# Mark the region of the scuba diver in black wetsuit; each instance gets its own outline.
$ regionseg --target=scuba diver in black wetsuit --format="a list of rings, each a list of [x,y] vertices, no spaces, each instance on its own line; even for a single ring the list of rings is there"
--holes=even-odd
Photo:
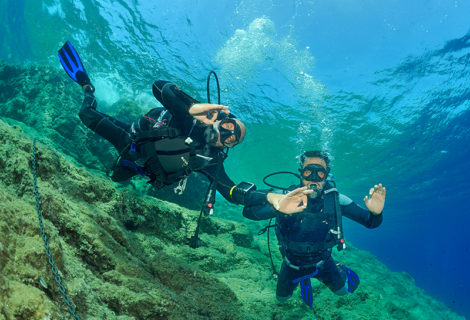
[[[334,182],[327,179],[330,170],[328,157],[325,153],[318,151],[308,151],[301,156],[301,179],[303,187],[293,186],[288,194],[278,194],[266,191],[250,191],[245,198],[245,206],[243,214],[247,219],[258,220],[276,218],[276,232],[283,260],[277,283],[276,295],[279,301],[284,301],[290,298],[295,288],[300,284],[301,288],[302,299],[311,307],[313,303],[313,298],[310,279],[314,277],[318,279],[337,295],[342,295],[353,292],[359,284],[359,277],[350,269],[335,262],[331,256],[332,248],[337,245],[339,250],[345,248],[342,232],[341,214],[369,228],[376,228],[381,224],[386,190],[381,184],[374,186],[363,200],[368,210],[359,206],[347,197],[337,192]]]
[[[152,90],[155,97],[165,108],[153,108],[145,115],[131,124],[124,123],[96,110],[97,104],[94,94],[95,90],[73,46],[68,41],[59,51],[59,58],[64,69],[73,80],[82,86],[85,96],[79,117],[86,126],[113,144],[120,154],[116,161],[112,176],[112,181],[123,181],[139,174],[150,178],[149,183],[158,188],[180,181],[179,185],[175,190],[179,189],[180,195],[184,189],[186,178],[193,171],[202,172],[214,185],[214,189],[218,190],[231,203],[243,203],[246,191],[239,189],[227,175],[223,165],[226,155],[223,148],[231,148],[243,141],[246,130],[243,123],[230,114],[227,106],[216,104],[200,103],[185,93],[172,82],[159,80],[153,83]]]

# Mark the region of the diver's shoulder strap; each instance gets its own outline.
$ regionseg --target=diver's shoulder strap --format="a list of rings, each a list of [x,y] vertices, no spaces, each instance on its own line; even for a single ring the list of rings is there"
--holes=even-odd
[[[338,250],[345,249],[345,245],[343,237],[342,218],[342,214],[341,210],[339,197],[339,193],[334,182],[327,181],[327,187],[324,191],[324,213],[327,215],[329,224],[331,227],[326,240],[327,241],[333,238],[337,245]]]

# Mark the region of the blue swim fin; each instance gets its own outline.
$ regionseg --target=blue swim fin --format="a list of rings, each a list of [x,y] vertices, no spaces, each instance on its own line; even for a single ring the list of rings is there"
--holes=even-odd
[[[358,276],[355,272],[348,268],[344,266],[343,267],[346,271],[347,277],[348,291],[351,293],[353,293],[357,288],[360,283],[360,280]]]
[[[61,64],[66,72],[72,80],[76,82],[82,86],[87,84],[91,84],[90,80],[87,74],[79,56],[77,52],[70,42],[68,40],[58,52],[59,59]]]
[[[316,270],[312,273],[293,280],[292,281],[293,284],[299,283],[300,284],[301,294],[302,299],[311,309],[313,305],[313,293],[311,285],[311,278],[317,276],[318,272],[319,272],[317,267]]]
[[[309,278],[302,280],[300,283],[302,300],[311,308],[313,305],[313,295],[310,278]]]

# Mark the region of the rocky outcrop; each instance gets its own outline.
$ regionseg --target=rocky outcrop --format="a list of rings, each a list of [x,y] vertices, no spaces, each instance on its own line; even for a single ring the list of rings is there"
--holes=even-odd
[[[196,319],[205,318],[222,319],[227,318],[246,319],[240,311],[241,304],[226,284],[211,275],[175,256],[167,253],[165,249],[174,246],[184,246],[194,228],[195,214],[177,206],[151,198],[140,196],[127,189],[119,189],[105,178],[75,166],[62,155],[38,142],[37,151],[37,175],[45,229],[53,258],[82,319]],[[32,141],[26,137],[19,127],[11,127],[0,121],[0,156],[2,169],[0,183],[0,255],[1,285],[0,314],[9,319],[69,319],[49,265],[39,227],[32,187],[31,157]]]

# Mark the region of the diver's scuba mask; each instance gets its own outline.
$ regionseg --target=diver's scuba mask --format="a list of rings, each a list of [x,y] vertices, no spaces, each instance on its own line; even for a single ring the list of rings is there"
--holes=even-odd
[[[221,120],[217,120],[213,125],[208,127],[205,132],[205,138],[207,143],[214,145],[216,144],[219,136],[220,136],[220,141],[224,147],[232,147],[236,145],[240,142],[241,134],[241,129],[238,123],[232,118],[227,117]],[[224,123],[229,123],[233,124],[233,130],[230,130],[223,127]],[[233,136],[236,138],[232,141],[227,141]]]
[[[236,145],[240,142],[241,134],[241,129],[239,125],[235,119],[228,117],[224,119],[220,121],[220,122],[217,127],[216,125],[216,130],[218,130],[220,134],[220,142],[226,147],[232,147]],[[231,123],[233,126],[233,130],[225,129],[222,125],[226,123]],[[235,136],[235,140],[231,141],[226,142],[233,136]]]
[[[322,166],[318,164],[310,164],[305,167],[298,170],[301,174],[302,179],[305,180],[315,182],[319,182],[323,181],[327,178],[329,170],[326,169]]]

